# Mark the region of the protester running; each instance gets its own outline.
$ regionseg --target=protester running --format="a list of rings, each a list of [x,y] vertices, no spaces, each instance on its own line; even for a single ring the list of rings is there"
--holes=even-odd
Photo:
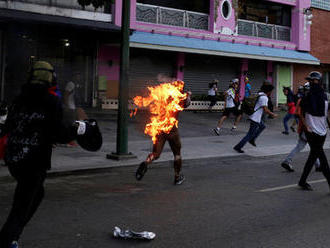
[[[175,171],[174,180],[174,185],[181,185],[185,180],[185,176],[181,172],[182,167],[181,148],[181,142],[179,132],[177,126],[173,126],[169,133],[162,132],[156,136],[156,141],[153,145],[153,151],[147,156],[146,160],[141,163],[138,168],[135,175],[137,180],[141,180],[144,176],[147,171],[149,165],[155,160],[159,158],[161,154],[166,141],[168,141],[171,149],[174,156],[174,173]],[[178,82],[184,84],[182,81],[178,81],[168,76],[159,73],[158,78],[159,83],[170,83],[174,84]],[[187,92],[187,98],[179,103],[184,109],[190,105],[191,99],[190,101],[191,92]],[[174,117],[177,121],[179,111],[174,114]]]
[[[265,128],[265,125],[263,121],[263,117],[264,113],[268,114],[274,117],[278,116],[272,112],[268,109],[268,98],[271,94],[273,89],[274,89],[274,86],[270,84],[263,84],[258,95],[256,103],[254,107],[254,112],[253,114],[249,116],[250,123],[250,127],[247,134],[246,135],[233,149],[238,152],[241,153],[245,153],[242,149],[247,142],[250,142],[251,145],[256,146],[255,141],[256,137],[258,137]]]
[[[307,178],[313,166],[319,157],[321,170],[327,181],[330,187],[330,172],[328,163],[327,158],[323,149],[324,143],[326,138],[327,130],[328,102],[327,96],[322,86],[322,76],[320,72],[314,71],[308,75],[307,79],[310,84],[310,90],[308,94],[302,99],[301,103],[302,113],[299,119],[302,121],[303,129],[306,135],[307,141],[310,147],[310,152],[307,160],[305,164],[304,169],[298,184],[303,190],[312,190],[312,187],[307,182]]]
[[[213,80],[213,82],[209,84],[208,97],[208,98],[210,102],[209,109],[208,107],[209,111],[210,111],[217,102],[218,87],[217,85],[219,81],[217,80]]]
[[[246,98],[251,96],[251,90],[252,88],[248,77],[246,77],[245,80],[245,93],[244,97]]]
[[[235,130],[242,117],[242,113],[239,109],[240,102],[239,101],[236,96],[238,92],[238,84],[239,80],[237,79],[233,79],[230,84],[228,89],[225,93],[224,95],[225,99],[225,105],[224,107],[225,109],[221,118],[218,122],[217,127],[213,129],[216,135],[220,135],[221,129],[222,126],[224,121],[231,115],[229,114],[233,114],[237,117],[236,118],[231,130]]]
[[[19,239],[25,227],[33,216],[41,203],[44,196],[44,183],[46,176],[46,171],[50,169],[51,165],[51,160],[52,148],[55,143],[67,143],[77,137],[77,129],[84,133],[84,128],[83,124],[73,125],[69,127],[65,127],[62,123],[62,110],[61,103],[55,91],[52,90],[56,84],[56,75],[52,66],[48,62],[39,61],[34,64],[30,74],[28,83],[23,85],[21,93],[9,109],[8,116],[3,128],[1,130],[1,136],[8,135],[8,139],[5,154],[5,162],[9,169],[10,174],[14,177],[17,182],[14,197],[13,205],[8,218],[0,232],[0,248],[17,248]]]
[[[290,134],[289,133],[289,130],[287,122],[292,118],[295,118],[296,123],[298,123],[298,118],[295,114],[295,107],[296,109],[295,102],[295,97],[292,91],[289,87],[283,87],[283,92],[284,94],[287,98],[287,106],[288,108],[287,113],[284,118],[283,121],[284,129],[285,129],[282,133],[286,135]]]
[[[295,155],[303,150],[307,144],[307,141],[305,132],[302,123],[302,121],[299,121],[298,124],[298,131],[297,129],[298,135],[298,141],[296,145],[287,156],[283,162],[282,161],[281,166],[285,169],[290,172],[294,171],[292,164],[291,164],[293,159]],[[298,96],[299,98],[297,102],[295,114],[299,117],[302,116],[301,107],[300,103],[301,103],[302,98],[307,95],[310,89],[310,85],[308,81],[304,86],[300,86],[298,91],[299,95]],[[321,171],[320,168],[320,163],[318,158],[315,163],[316,172],[317,171]]]

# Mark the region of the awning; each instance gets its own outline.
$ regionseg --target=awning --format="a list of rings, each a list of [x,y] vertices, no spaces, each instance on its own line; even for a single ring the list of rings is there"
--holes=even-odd
[[[319,65],[320,61],[307,52],[300,52],[293,50],[282,49],[259,46],[217,41],[211,40],[182,37],[171,35],[158,34],[136,31],[130,37],[130,47],[151,49],[172,51],[192,53],[215,55],[222,56],[243,58],[274,61],[281,62],[308,64]]]
[[[1,21],[12,21],[25,23],[29,22],[39,24],[43,23],[46,24],[50,24],[61,25],[66,27],[70,26],[79,28],[84,29],[101,31],[108,32],[119,32],[121,28],[111,23],[98,21],[73,18],[61,16],[50,15],[34,13],[16,10],[8,9],[0,9],[0,13]]]

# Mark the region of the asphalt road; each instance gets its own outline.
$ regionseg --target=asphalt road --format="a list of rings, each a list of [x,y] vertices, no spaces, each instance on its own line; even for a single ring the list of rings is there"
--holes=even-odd
[[[330,195],[327,183],[323,182],[313,184],[314,191],[306,192],[298,189],[295,185],[272,191],[260,192],[260,190],[295,184],[298,180],[307,154],[303,152],[295,161],[296,173],[286,173],[278,166],[283,156],[276,156],[259,158],[245,157],[184,161],[184,173],[187,179],[182,186],[173,186],[173,169],[168,163],[152,165],[142,182],[136,182],[133,176],[135,168],[116,168],[106,173],[49,178],[46,187],[46,197],[42,205],[22,236],[21,243],[23,248],[70,248],[115,247],[247,247],[255,248],[260,247],[330,247]],[[111,235],[114,226],[142,231],[147,230],[155,232],[157,236],[155,240],[150,242],[114,239]],[[3,177],[0,182],[0,224],[4,222],[9,210],[14,184]],[[309,180],[323,179],[322,174],[313,172]]]

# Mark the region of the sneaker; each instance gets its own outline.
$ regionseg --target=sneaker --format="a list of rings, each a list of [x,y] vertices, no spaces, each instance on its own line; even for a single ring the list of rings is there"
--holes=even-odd
[[[237,128],[238,127],[234,126],[231,128],[231,131],[235,131]]]
[[[10,247],[11,248],[18,248],[18,242],[17,241],[13,241]]]
[[[299,182],[298,184],[301,188],[302,190],[311,191],[313,190],[310,184],[306,183],[308,182],[303,183]]]
[[[147,164],[146,162],[142,162],[139,166],[136,172],[136,176],[135,174],[137,180],[140,181],[143,177],[144,175],[147,171]]]
[[[255,140],[250,140],[249,142],[252,146],[256,147],[256,145]]]
[[[220,134],[220,129],[215,128],[213,129],[215,133],[215,134],[219,136]]]
[[[280,165],[289,172],[294,172],[294,170],[292,166],[288,163],[286,162],[284,162]]]
[[[289,132],[285,131],[283,131],[282,134],[289,135]]]
[[[295,128],[292,126],[289,128],[293,131],[291,132],[296,132]]]
[[[242,149],[235,146],[233,149],[239,153],[244,153],[244,151]]]
[[[177,177],[175,177],[174,184],[177,185],[181,185],[185,180],[185,176],[181,174]]]

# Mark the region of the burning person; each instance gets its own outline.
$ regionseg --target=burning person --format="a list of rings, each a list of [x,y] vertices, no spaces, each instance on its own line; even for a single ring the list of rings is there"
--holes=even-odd
[[[160,73],[158,76],[159,86],[148,87],[149,93],[147,97],[138,96],[134,98],[134,103],[139,107],[148,107],[151,114],[150,122],[145,126],[145,133],[152,137],[153,145],[153,151],[147,157],[145,161],[140,164],[136,172],[136,179],[141,180],[146,172],[149,164],[159,158],[165,144],[167,140],[174,155],[174,172],[175,170],[174,185],[181,185],[185,179],[184,175],[181,172],[182,163],[181,152],[181,143],[178,128],[178,113],[190,105],[190,100],[191,92],[183,93],[184,85],[184,81],[178,81]]]

